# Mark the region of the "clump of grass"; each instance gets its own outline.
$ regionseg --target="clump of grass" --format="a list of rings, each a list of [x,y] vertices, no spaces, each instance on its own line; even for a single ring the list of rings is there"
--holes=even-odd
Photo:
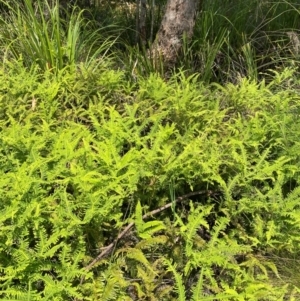
[[[66,67],[75,68],[76,63],[83,62],[87,65],[96,60],[101,61],[104,57],[108,60],[108,53],[114,43],[115,38],[103,38],[102,29],[96,29],[91,27],[91,22],[87,22],[83,16],[84,11],[74,8],[70,14],[64,19],[61,18],[60,6],[57,0],[52,7],[46,2],[39,1],[25,0],[23,5],[18,2],[11,3],[6,1],[2,1],[8,8],[8,12],[2,16],[0,20],[2,28],[0,37],[1,49],[4,60],[22,58],[25,65],[30,66],[35,63],[38,64],[41,70],[45,70],[50,69],[56,72]]]
[[[182,60],[188,67],[191,73],[196,72],[200,72],[204,81],[231,82],[238,82],[239,77],[248,77],[252,79],[262,79],[269,69],[283,69],[290,66],[294,60],[298,61],[298,57],[292,50],[293,47],[287,33],[291,31],[295,32],[299,25],[299,5],[289,3],[289,1],[276,2],[251,0],[253,1],[204,1],[202,9],[197,20],[194,37],[190,44],[189,55]]]

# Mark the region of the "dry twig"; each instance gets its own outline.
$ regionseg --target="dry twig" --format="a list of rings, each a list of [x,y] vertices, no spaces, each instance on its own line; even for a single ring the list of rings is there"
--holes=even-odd
[[[118,241],[124,237],[130,230],[134,225],[134,222],[131,222],[125,227],[113,241],[113,242],[108,245],[107,247],[101,249],[104,250],[84,268],[88,271],[98,262],[110,253],[114,248]],[[192,196],[200,195],[204,195],[205,194],[209,196],[215,194],[213,191],[201,190],[203,191],[198,191],[189,193],[179,197],[172,202],[169,203],[161,207],[147,213],[143,215],[142,219],[146,219],[159,213],[171,207],[174,203],[174,202],[177,203],[182,201]],[[84,279],[84,277],[82,277],[80,283],[81,284],[83,283]]]

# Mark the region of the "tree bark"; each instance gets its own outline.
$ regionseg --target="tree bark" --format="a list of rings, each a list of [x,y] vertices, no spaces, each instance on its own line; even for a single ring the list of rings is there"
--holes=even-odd
[[[183,45],[183,38],[184,34],[189,39],[192,37],[195,24],[196,14],[201,1],[202,0],[168,0],[165,13],[159,30],[157,34],[156,38],[151,48],[151,54],[155,61],[159,58],[163,59],[164,66],[168,68],[168,69],[174,67]]]
[[[144,46],[146,43],[146,38],[147,40],[146,31],[146,27],[147,7],[147,0],[138,0],[136,1],[137,11],[137,16],[136,21],[137,19],[136,30],[136,42],[141,42]]]

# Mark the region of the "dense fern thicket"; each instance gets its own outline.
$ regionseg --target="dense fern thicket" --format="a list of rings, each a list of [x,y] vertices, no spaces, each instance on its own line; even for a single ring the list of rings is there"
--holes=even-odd
[[[299,100],[298,83],[291,69],[274,75],[274,80],[268,84],[243,79],[236,85],[202,85],[194,75],[187,78],[181,72],[167,82],[155,73],[134,83],[128,83],[124,72],[106,68],[86,69],[82,66],[74,73],[65,70],[56,75],[49,71],[42,75],[38,68],[25,69],[21,61],[2,66],[0,78],[1,103],[0,160],[1,180],[0,283],[2,300],[295,300],[299,294],[299,287],[295,277],[286,278],[284,258],[296,258],[299,251],[300,210],[299,205]]]
[[[90,12],[77,9],[64,16],[56,5],[43,1],[23,0],[23,6],[14,1],[1,1],[3,12],[0,18],[0,201],[0,300],[102,301],[107,300],[170,300],[291,301],[300,299],[299,253],[300,249],[299,165],[300,135],[299,129],[300,101],[296,44],[288,45],[290,36],[297,43],[298,6],[288,2],[253,1],[223,1],[205,1],[196,28],[195,40],[186,43],[178,69],[164,78],[165,71],[154,66],[144,50],[134,44],[135,32],[124,28],[134,20],[134,15],[128,13],[133,1],[117,6],[113,3],[94,1],[98,8]],[[152,17],[160,19],[164,1],[157,1],[157,5],[147,19],[151,26]],[[278,25],[278,41],[269,34]],[[246,21],[252,16],[254,29]],[[257,41],[264,40],[260,53]],[[93,22],[88,18],[97,13]],[[233,13],[239,7],[240,14]]]

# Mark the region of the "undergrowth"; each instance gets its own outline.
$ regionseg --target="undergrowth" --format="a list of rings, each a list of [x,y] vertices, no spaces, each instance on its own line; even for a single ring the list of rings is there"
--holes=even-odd
[[[57,0],[50,4],[39,1],[24,0],[22,5],[14,1],[1,1],[0,55],[2,62],[0,69],[0,241],[0,300],[167,300],[221,300],[244,301],[299,300],[300,294],[298,265],[300,220],[299,195],[299,91],[297,31],[299,8],[288,1],[277,2],[261,1],[204,1],[195,30],[195,39],[184,43],[183,56],[176,69],[165,78],[165,70],[155,65],[147,55],[147,46],[136,45],[131,2],[99,4],[93,11],[74,9],[62,11]],[[161,19],[164,1],[160,1],[148,11],[147,22]]]
[[[291,69],[274,74],[274,80],[268,84],[242,79],[238,85],[202,85],[195,76],[186,77],[183,73],[179,73],[167,82],[155,73],[134,83],[127,82],[125,73],[106,68],[79,67],[78,72],[62,70],[55,75],[51,72],[41,73],[39,67],[25,68],[22,61],[4,65],[0,75],[1,107],[0,161],[1,179],[0,283],[1,300],[296,300],[300,290],[294,280],[285,276],[283,254],[299,254],[299,130],[299,96],[296,88],[298,83]]]

